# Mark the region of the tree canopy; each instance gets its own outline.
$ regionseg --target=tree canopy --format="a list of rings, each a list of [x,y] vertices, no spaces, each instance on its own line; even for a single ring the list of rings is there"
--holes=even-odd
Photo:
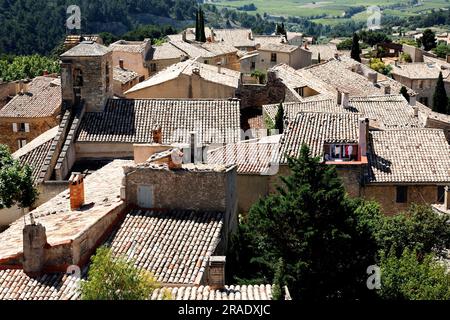
[[[426,29],[423,33],[423,34],[421,38],[421,43],[423,46],[425,51],[429,51],[434,48],[436,47],[436,40],[435,33],[430,29]]]
[[[440,72],[438,78],[436,85],[435,91],[433,95],[433,103],[432,107],[433,111],[445,114],[446,112],[447,114],[448,104],[448,98],[444,84],[442,72]]]
[[[361,55],[361,50],[359,44],[359,38],[357,34],[355,33],[354,33],[352,41],[351,52],[351,58],[359,62],[361,62],[360,53]]]

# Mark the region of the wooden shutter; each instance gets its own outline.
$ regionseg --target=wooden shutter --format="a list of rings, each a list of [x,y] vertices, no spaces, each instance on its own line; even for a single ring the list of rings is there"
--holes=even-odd
[[[30,132],[30,130],[29,123],[25,123],[25,132]]]
[[[18,130],[17,123],[14,123],[12,124],[13,128],[13,132],[18,132]]]

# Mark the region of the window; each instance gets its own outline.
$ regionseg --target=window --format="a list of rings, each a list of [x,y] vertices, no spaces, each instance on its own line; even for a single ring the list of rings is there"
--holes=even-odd
[[[81,69],[77,68],[75,69],[74,70],[74,75],[73,73],[74,81],[74,87],[82,87],[83,85],[83,75]]]
[[[437,189],[437,202],[440,203],[444,203],[445,197],[445,187],[443,186],[438,186]]]
[[[157,67],[156,63],[150,63],[150,71],[153,72],[157,72]]]
[[[25,146],[27,143],[26,139],[19,139],[18,141],[18,145],[19,149]]]
[[[407,198],[408,188],[407,186],[397,186],[396,191],[396,202],[399,203],[405,203],[407,202]]]
[[[30,132],[29,125],[28,123],[13,123],[13,132]]]
[[[277,54],[275,53],[271,53],[271,62],[277,62]]]
[[[109,73],[110,73],[109,63],[107,61],[106,64],[105,70],[106,74],[106,87],[108,90],[110,83],[110,77]]]
[[[251,63],[251,70],[255,70],[256,68],[256,63],[257,62],[253,61]]]
[[[208,64],[208,60],[204,60],[204,64]]]
[[[358,151],[358,146],[356,145],[330,144],[332,145],[325,145],[324,156],[325,161],[351,161],[357,159]]]
[[[306,87],[298,87],[293,89],[302,97],[304,97],[304,88]]]

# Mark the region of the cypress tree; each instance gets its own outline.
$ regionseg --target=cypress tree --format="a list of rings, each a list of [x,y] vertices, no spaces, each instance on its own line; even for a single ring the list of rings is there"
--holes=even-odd
[[[282,102],[281,104],[280,102],[277,113],[275,117],[275,130],[276,128],[279,132],[279,134],[282,134],[284,130],[284,110]]]
[[[443,113],[445,114],[447,112],[448,100],[448,99],[444,84],[442,72],[440,72],[439,75],[433,97],[433,106],[432,110],[436,112]]]
[[[360,54],[361,52],[359,45],[359,38],[357,34],[355,33],[354,32],[352,43],[351,54],[351,58],[359,62],[361,62]]]
[[[199,41],[202,42],[206,42],[205,28],[204,19],[204,13],[202,9],[200,7],[199,20],[199,25],[200,29],[199,34]]]
[[[319,51],[318,56],[318,63],[322,62],[321,61],[321,56]]]
[[[200,37],[200,32],[199,15],[199,8],[196,13],[196,19],[195,36],[195,41],[199,41]]]
[[[280,257],[275,267],[275,271],[273,283],[273,299],[276,300],[284,300],[284,297],[283,290],[285,286],[285,273],[284,262],[283,258]]]

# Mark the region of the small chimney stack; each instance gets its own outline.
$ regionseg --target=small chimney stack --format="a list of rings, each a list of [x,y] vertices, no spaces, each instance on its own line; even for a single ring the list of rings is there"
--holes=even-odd
[[[124,69],[124,60],[122,59],[119,60],[119,65],[121,69]]]
[[[409,104],[411,107],[415,107],[416,105],[416,95],[415,93],[411,93],[410,95],[409,93]]]
[[[384,90],[385,95],[390,95],[391,93],[391,89],[390,85],[385,85]]]
[[[349,109],[349,92],[343,92],[342,95],[342,104],[343,108],[347,109],[348,107]]]
[[[367,156],[367,145],[368,141],[369,125],[369,119],[367,118],[360,118],[359,121],[359,159],[361,159],[361,156]]]
[[[445,196],[444,199],[445,210],[450,210],[450,188],[449,186],[445,186],[444,193]]]
[[[377,78],[378,74],[375,72],[370,72],[369,71],[368,76],[369,81],[373,83],[374,84],[378,83],[377,82]]]
[[[195,131],[191,132],[190,133],[190,159],[191,163],[195,164],[196,162],[196,153],[197,143],[196,138],[197,140],[197,135]]]
[[[219,62],[217,64],[218,69],[218,73],[221,73],[222,64],[223,63]]]
[[[250,30],[248,33],[248,40],[253,40],[252,33]]]
[[[207,282],[211,289],[215,290],[224,288],[225,284],[225,274],[226,256],[210,256],[208,266],[208,271]]]
[[[173,149],[169,158],[169,161],[168,166],[170,170],[174,170],[181,169],[182,167],[182,163],[184,154],[178,148],[174,148],[176,149]]]
[[[72,173],[72,174],[69,180],[70,202],[70,206],[72,211],[74,211],[80,209],[84,204],[85,199],[84,188],[84,179],[83,174],[79,173]]]
[[[414,116],[414,117],[418,117],[419,115],[419,107],[417,106],[413,106]]]
[[[152,135],[153,143],[160,144],[162,144],[162,127],[160,125],[156,125],[153,129],[152,131]]]
[[[338,88],[337,93],[337,103],[338,105],[342,105],[342,93]]]
[[[27,275],[32,276],[36,276],[40,275],[44,266],[45,262],[45,247],[47,243],[46,229],[43,225],[39,224],[31,224],[29,225],[25,225],[23,229],[23,270]]]
[[[186,30],[183,30],[182,35],[182,41],[185,42],[187,41],[187,34]]]

